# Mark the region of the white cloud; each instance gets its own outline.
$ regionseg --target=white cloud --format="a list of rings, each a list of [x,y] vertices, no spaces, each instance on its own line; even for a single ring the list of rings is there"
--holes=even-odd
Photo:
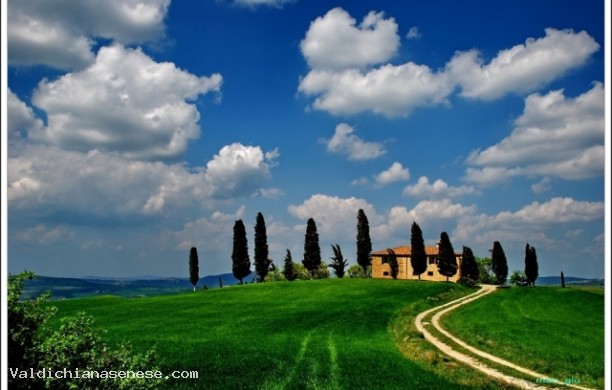
[[[472,186],[462,186],[454,187],[450,186],[445,182],[443,180],[439,179],[432,183],[431,184],[426,176],[421,176],[418,180],[416,184],[410,185],[405,188],[403,192],[404,196],[410,196],[418,198],[433,197],[455,197],[470,194],[476,194],[479,192]]]
[[[362,67],[384,62],[391,58],[397,51],[399,44],[399,37],[397,33],[397,25],[393,18],[385,19],[382,12],[378,13],[373,11],[369,12],[357,27],[356,20],[341,8],[335,8],[313,21],[300,45],[301,51],[311,68],[332,70],[350,67]]]
[[[439,105],[447,102],[447,98],[455,87],[451,80],[446,74],[433,72],[428,66],[409,63],[397,66],[388,64],[365,72],[355,69],[349,69],[341,71],[312,70],[300,82],[298,90],[307,95],[318,95],[313,104],[314,108],[330,112],[335,115],[355,114],[364,111],[369,111],[391,117],[409,115],[415,108]]]
[[[313,108],[329,112],[334,115],[351,115],[367,111],[390,117],[409,115],[417,108],[448,104],[450,95],[460,86],[462,97],[490,100],[499,98],[509,93],[525,93],[533,91],[563,76],[569,71],[581,67],[600,46],[584,31],[577,33],[570,30],[546,29],[546,36],[536,39],[530,38],[524,43],[502,51],[488,64],[484,64],[480,54],[476,49],[465,52],[457,52],[441,70],[433,70],[428,65],[411,62],[397,65],[388,63],[399,48],[396,22],[392,19],[384,19],[382,14],[371,12],[360,25],[344,10],[337,8],[313,21],[302,43],[302,53],[312,69],[299,82],[298,91],[306,96],[314,97]],[[418,29],[413,27],[406,37],[413,39],[419,36]]]
[[[101,48],[94,63],[84,70],[67,74],[54,81],[43,80],[34,93],[33,104],[47,112],[48,125],[40,139],[65,149],[85,152],[96,149],[111,152],[118,152],[124,157],[136,159],[158,159],[175,158],[185,151],[189,140],[196,139],[200,136],[200,115],[195,104],[189,103],[200,95],[220,90],[222,78],[218,73],[208,77],[198,77],[179,69],[173,63],[157,63],[138,49],[127,49],[119,45]]]
[[[296,1],[297,0],[234,0],[234,3],[245,6],[254,7],[263,5],[264,6],[269,6],[277,8],[282,8],[286,4]]]
[[[417,39],[419,39],[421,36],[422,35],[417,26],[412,26],[414,27],[411,27],[406,35],[406,38],[410,40]]]
[[[262,185],[270,178],[270,167],[260,147],[232,144],[225,147],[204,167],[191,170],[183,165],[127,160],[118,155],[94,151],[86,153],[72,152],[45,145],[26,146],[19,155],[8,158],[8,184],[7,197],[11,210],[29,211],[44,215],[74,214],[94,219],[133,218],[156,215],[180,214],[189,207],[203,205],[215,199],[230,199],[258,194]]]
[[[473,151],[465,162],[473,167],[467,169],[466,180],[484,184],[502,181],[513,176],[529,176],[533,175],[577,179],[597,176],[603,174],[604,162],[604,91],[601,83],[596,83],[590,90],[575,98],[566,98],[561,90],[553,91],[545,95],[533,94],[526,98],[523,115],[516,120],[513,132],[499,143],[484,150]]]
[[[26,242],[37,242],[38,244],[47,245],[62,240],[66,240],[72,238],[74,233],[68,229],[58,226],[52,228],[42,224],[40,224],[34,227],[20,231],[15,234],[15,239]]]
[[[333,137],[328,140],[324,140],[321,142],[325,143],[329,152],[334,153],[343,154],[347,156],[349,160],[367,160],[377,158],[385,154],[386,152],[383,145],[381,143],[371,142],[366,142],[354,134],[355,130],[352,126],[342,123],[337,125]]]
[[[24,138],[28,133],[33,134],[39,133],[43,127],[43,122],[36,117],[31,107],[28,106],[23,102],[9,89],[7,95],[7,117],[8,135],[9,139],[15,139]]]
[[[398,162],[394,162],[388,169],[379,173],[375,178],[376,185],[381,187],[397,181],[405,181],[410,178],[410,174],[408,168],[404,168],[402,164]]]
[[[347,235],[354,236],[356,227],[358,210],[363,209],[369,220],[370,224],[375,223],[378,219],[373,206],[363,199],[353,197],[345,198],[320,194],[315,194],[305,201],[300,205],[289,205],[288,210],[292,215],[305,221],[309,218],[313,218],[317,225],[317,230],[319,234],[324,233],[333,238],[338,238],[339,235]]]
[[[584,31],[577,33],[571,30],[559,30],[547,28],[545,37],[536,39],[530,38],[523,44],[517,45],[509,49],[501,50],[489,64],[484,65],[479,52],[475,50],[457,53],[447,65],[447,70],[461,87],[463,96],[488,100],[496,99],[508,93],[523,93],[532,91],[541,86],[545,85],[563,75],[570,70],[582,66],[590,56],[599,49],[599,44]]]
[[[7,24],[7,33],[9,45],[8,56],[10,65],[25,66],[41,64],[61,69],[71,69],[83,67],[92,62],[95,58],[92,48],[98,38],[111,39],[124,44],[142,43],[157,40],[163,37],[165,29],[164,22],[171,0],[110,0],[106,1],[84,0],[59,4],[49,0],[13,0],[8,8]]]
[[[535,183],[531,186],[532,191],[537,194],[538,194],[544,193],[550,191],[552,187],[551,186],[552,179],[549,177],[543,177],[539,182]]]

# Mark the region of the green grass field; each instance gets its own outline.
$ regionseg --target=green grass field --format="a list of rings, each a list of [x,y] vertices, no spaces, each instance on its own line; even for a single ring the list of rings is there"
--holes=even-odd
[[[399,349],[392,328],[398,326],[401,318],[410,320],[416,312],[466,294],[470,291],[454,284],[381,280],[331,280],[284,282],[242,286],[169,296],[132,299],[113,297],[86,298],[53,302],[59,309],[57,318],[85,311],[95,317],[97,326],[108,331],[104,336],[109,345],[127,340],[138,350],[145,350],[156,344],[161,369],[166,373],[175,370],[198,370],[200,379],[167,380],[167,388],[250,389],[491,389],[500,388],[481,376],[475,384],[465,385],[445,373],[441,366],[427,361],[409,360]],[[403,326],[410,327],[410,321]]]
[[[604,290],[596,288],[591,289],[543,287],[536,288],[516,288],[504,289],[460,308],[443,318],[442,324],[449,331],[473,346],[544,374],[548,378],[553,378],[589,387],[604,388]]]

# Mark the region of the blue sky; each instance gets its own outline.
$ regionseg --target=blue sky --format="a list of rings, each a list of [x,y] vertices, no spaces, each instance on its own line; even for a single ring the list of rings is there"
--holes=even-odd
[[[500,241],[508,258],[510,270],[523,269],[525,244],[536,246],[541,275],[604,276],[604,229],[604,8],[602,1],[422,2],[373,1],[255,0],[67,2],[8,1],[7,30],[8,52],[7,141],[8,272],[26,269],[52,276],[187,276],[189,247],[197,246],[203,275],[230,272],[233,221],[243,219],[249,233],[249,250],[253,251],[253,227],[258,211],[265,215],[271,258],[280,266],[287,248],[301,261],[306,221],[311,217],[316,220],[324,260],[332,256],[331,245],[338,243],[351,262],[355,260],[356,212],[362,207],[369,219],[374,250],[408,244],[413,220],[421,226],[427,244],[434,244],[446,230],[456,251],[469,245],[477,256],[488,256],[494,241]]]

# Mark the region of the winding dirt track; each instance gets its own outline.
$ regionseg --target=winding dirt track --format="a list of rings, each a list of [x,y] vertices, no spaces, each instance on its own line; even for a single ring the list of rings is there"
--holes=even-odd
[[[454,336],[440,326],[439,321],[443,315],[463,305],[471,302],[495,291],[497,287],[489,285],[483,285],[479,291],[475,293],[459,299],[436,307],[423,312],[418,315],[415,320],[415,325],[418,331],[422,333],[425,338],[445,354],[471,367],[484,373],[489,376],[522,389],[534,390],[541,389],[551,389],[550,386],[542,386],[536,383],[537,379],[550,381],[547,384],[562,386],[558,388],[573,388],[585,390],[593,390],[573,384],[567,384],[550,379],[545,375],[520,366],[475,348],[467,344]],[[478,356],[478,358],[467,355],[454,349],[434,336],[427,330],[426,326],[432,326],[438,331],[459,346]],[[522,373],[535,378],[533,382],[511,376],[503,373],[487,365],[486,362],[493,362],[497,364],[505,366]],[[432,314],[431,323],[422,321],[427,317]]]

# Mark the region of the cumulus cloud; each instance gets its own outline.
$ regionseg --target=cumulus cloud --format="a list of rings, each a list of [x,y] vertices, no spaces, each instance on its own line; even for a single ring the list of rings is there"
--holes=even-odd
[[[349,67],[362,67],[384,62],[391,58],[396,52],[399,46],[399,37],[397,33],[397,25],[393,18],[385,19],[383,13],[371,11],[365,16],[360,24],[356,25],[356,20],[341,8],[334,8],[312,22],[304,38],[300,44],[301,51],[311,68],[326,70],[342,69]]]
[[[577,33],[571,30],[558,30],[551,28],[547,28],[545,37],[536,39],[530,38],[524,43],[505,50],[501,50],[488,64],[484,64],[480,54],[477,50],[457,53],[447,65],[447,70],[461,87],[463,96],[488,100],[496,99],[508,93],[524,93],[529,92],[558,78],[570,70],[578,67],[585,63],[590,56],[599,49],[599,44],[584,31]]]
[[[123,44],[139,44],[160,39],[165,33],[164,22],[171,0],[154,0],[150,1],[134,0],[111,0],[105,1],[87,0],[59,3],[48,0],[20,0],[10,2],[7,16],[8,56],[9,64],[17,66],[46,65],[61,69],[70,69],[81,68],[92,62],[95,57],[92,48],[99,38],[110,39]]]
[[[410,178],[410,174],[408,169],[398,162],[394,162],[387,170],[381,172],[375,177],[375,181],[376,185],[381,187],[397,181],[405,181]]]
[[[270,177],[270,167],[261,148],[236,144],[224,146],[206,166],[191,170],[180,164],[128,160],[118,155],[94,151],[86,153],[65,151],[55,147],[42,145],[30,145],[25,147],[20,155],[9,158],[7,166],[8,176],[7,198],[12,210],[30,211],[43,215],[50,213],[60,214],[65,213],[86,216],[94,219],[133,218],[152,216],[163,216],[170,212],[176,213],[190,206],[202,205],[211,200],[235,198],[256,195],[262,186]]]
[[[209,77],[199,77],[179,69],[172,63],[157,63],[139,49],[129,49],[116,44],[100,49],[94,63],[83,70],[67,74],[54,81],[43,80],[34,92],[33,104],[46,112],[48,124],[44,132],[40,134],[39,140],[70,150],[85,152],[95,149],[110,152],[117,152],[124,157],[134,159],[160,159],[175,158],[185,151],[189,140],[196,139],[200,136],[200,115],[195,104],[189,102],[206,93],[220,91],[222,76],[216,73]]]
[[[42,120],[36,117],[31,107],[28,106],[23,102],[9,89],[7,95],[7,113],[8,139],[19,139],[27,137],[30,134],[36,134],[40,133],[44,126]]]
[[[553,91],[545,95],[533,94],[526,98],[524,112],[515,122],[515,127],[510,135],[497,144],[486,149],[473,151],[466,161],[469,166],[465,180],[484,184],[498,182],[514,176],[537,176],[560,177],[566,179],[579,179],[597,176],[603,174],[604,162],[604,128],[605,104],[603,85],[597,82],[590,90],[574,98],[566,98],[562,90]]]
[[[497,99],[509,93],[524,93],[531,92],[554,81],[568,72],[582,66],[600,46],[588,33],[568,30],[545,29],[545,36],[537,39],[530,38],[524,43],[501,51],[486,65],[480,52],[476,49],[456,53],[441,70],[433,70],[428,65],[409,62],[397,65],[388,63],[399,49],[399,40],[396,23],[393,18],[385,19],[381,13],[370,12],[360,25],[345,11],[337,7],[312,22],[301,44],[301,50],[311,69],[299,82],[298,91],[306,96],[315,97],[311,107],[337,115],[349,115],[369,111],[389,117],[410,115],[415,109],[443,104],[448,104],[450,95],[459,87],[463,97],[487,100]],[[419,30],[413,26],[407,36],[408,40],[418,38]]]
[[[326,144],[328,151],[332,153],[343,154],[347,156],[349,160],[366,160],[378,158],[386,153],[386,151],[381,143],[371,142],[366,142],[354,134],[355,130],[352,126],[342,123],[337,125],[333,137],[328,140],[322,140],[322,142]]]
[[[421,36],[422,35],[418,27],[416,26],[412,26],[414,27],[411,27],[406,35],[406,38],[410,40],[417,39],[419,39]]]
[[[354,231],[352,230],[356,225],[356,218],[359,209],[363,209],[368,218],[370,223],[375,223],[378,219],[373,206],[363,199],[353,197],[345,198],[320,194],[315,194],[305,201],[300,205],[289,205],[288,210],[292,215],[305,221],[309,218],[313,218],[317,225],[317,229],[319,233],[340,234]]]
[[[415,184],[406,187],[402,193],[406,196],[410,196],[418,198],[433,197],[454,197],[471,194],[476,194],[479,192],[472,186],[459,186],[457,187],[449,186],[444,180],[438,179],[431,184],[426,176],[421,176]]]
[[[282,8],[286,4],[296,1],[297,0],[234,0],[234,3],[240,5],[251,7],[264,6],[269,6],[277,8]]]

